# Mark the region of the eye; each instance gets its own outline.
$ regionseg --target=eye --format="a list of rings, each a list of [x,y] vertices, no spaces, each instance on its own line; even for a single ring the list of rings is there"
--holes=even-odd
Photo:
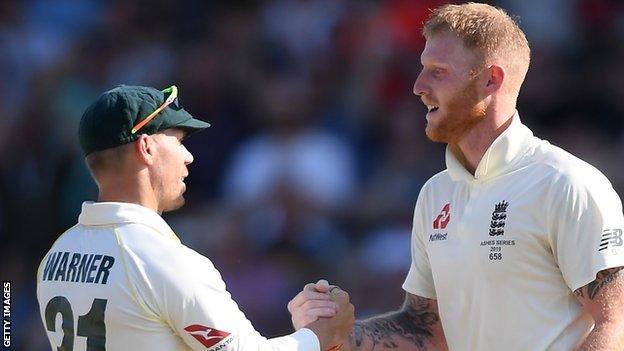
[[[441,77],[444,72],[444,70],[440,68],[435,68],[433,69],[432,70],[432,75],[434,78],[438,78]]]

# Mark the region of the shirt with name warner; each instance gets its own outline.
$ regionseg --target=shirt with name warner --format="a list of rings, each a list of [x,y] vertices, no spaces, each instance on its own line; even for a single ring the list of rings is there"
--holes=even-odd
[[[449,347],[453,350],[519,350],[572,350],[593,329],[593,319],[582,308],[573,291],[593,281],[600,270],[624,265],[624,250],[622,234],[624,223],[621,201],[608,180],[596,169],[583,161],[537,137],[515,115],[511,124],[493,143],[486,152],[473,175],[467,171],[447,148],[446,157],[447,169],[431,178],[422,188],[415,209],[412,239],[412,264],[403,287],[409,293],[437,300],[442,324]]]
[[[232,299],[219,273],[208,259],[182,244],[167,224],[157,213],[136,204],[120,203],[87,203],[83,204],[78,224],[61,235],[41,262],[37,275],[37,294],[41,315],[52,349],[75,350],[199,350],[222,351],[249,350],[282,350],[319,351],[319,340],[312,331],[305,328],[284,337],[266,339],[257,332]]]

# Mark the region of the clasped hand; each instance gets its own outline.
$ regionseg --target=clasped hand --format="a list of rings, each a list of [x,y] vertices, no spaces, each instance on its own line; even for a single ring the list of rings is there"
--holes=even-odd
[[[316,283],[311,283],[306,285],[303,290],[292,299],[288,304],[288,309],[292,317],[292,322],[295,330],[305,327],[312,330],[318,336],[323,351],[340,349],[342,345],[345,345],[352,330],[355,318],[354,315],[354,306],[350,303],[348,293],[336,286],[332,286],[325,280],[320,280]]]

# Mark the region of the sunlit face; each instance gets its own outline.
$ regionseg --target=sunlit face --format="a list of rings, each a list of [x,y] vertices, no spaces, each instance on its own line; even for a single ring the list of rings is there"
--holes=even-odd
[[[183,206],[185,201],[183,195],[186,189],[184,180],[188,175],[188,171],[187,166],[193,162],[193,156],[182,143],[185,133],[184,131],[177,129],[168,129],[160,133],[152,135],[157,145],[155,161],[151,168],[151,173],[152,183],[156,197],[158,201],[159,212],[165,212],[177,209]]]
[[[462,136],[481,120],[485,117],[485,104],[479,96],[478,83],[478,77],[474,75],[477,59],[475,54],[464,46],[461,40],[448,31],[429,38],[421,55],[421,61],[423,68],[414,85],[413,93],[419,96],[428,109],[427,118],[426,134],[431,141],[449,143],[458,143]]]

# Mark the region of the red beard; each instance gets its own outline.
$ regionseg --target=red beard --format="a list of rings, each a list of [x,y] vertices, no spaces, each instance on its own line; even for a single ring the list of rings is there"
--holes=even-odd
[[[428,123],[425,131],[428,138],[433,141],[453,144],[457,144],[461,137],[469,131],[485,117],[486,109],[483,102],[478,98],[476,86],[477,80],[472,78],[449,102],[444,108],[437,111],[439,115],[435,116],[433,123]]]

